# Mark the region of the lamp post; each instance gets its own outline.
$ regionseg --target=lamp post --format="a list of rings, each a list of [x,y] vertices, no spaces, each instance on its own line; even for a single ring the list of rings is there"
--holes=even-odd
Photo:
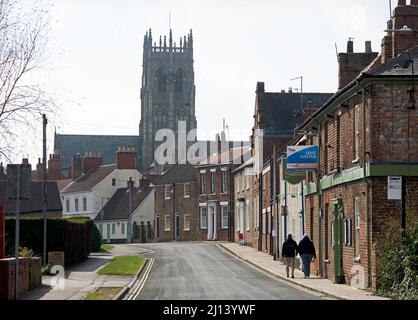
[[[132,191],[134,183],[134,182],[131,177],[128,182],[129,196],[129,212],[127,230],[127,241],[128,243],[132,243],[131,230],[132,209]]]
[[[108,197],[102,197],[101,202],[102,206],[101,215],[101,230],[102,242],[104,238],[104,224],[103,226],[104,220],[104,200],[110,201],[109,200],[111,199]]]

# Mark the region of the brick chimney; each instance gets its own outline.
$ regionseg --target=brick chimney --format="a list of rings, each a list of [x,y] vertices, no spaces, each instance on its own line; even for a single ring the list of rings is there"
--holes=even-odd
[[[130,169],[136,169],[137,167],[137,155],[136,150],[134,147],[130,147],[120,146],[118,148],[116,156],[117,160],[117,169],[121,170]]]
[[[97,152],[86,152],[84,157],[83,160],[83,172],[84,174],[88,174],[93,172],[103,165],[103,160],[101,154]]]
[[[257,94],[261,94],[265,93],[265,83],[263,82],[257,82],[256,93]]]
[[[41,181],[43,178],[43,166],[41,160],[41,158],[38,158],[38,162],[36,166],[35,177],[34,175],[34,180],[39,181]]]
[[[60,155],[52,154],[50,154],[48,162],[47,174],[48,180],[56,181],[57,180],[61,180],[61,162]]]
[[[393,32],[392,43],[392,57],[395,58],[401,53],[413,47],[418,45],[418,0],[412,0],[410,5],[405,4],[406,1],[399,1],[398,6],[395,8],[393,16],[393,29],[398,30],[404,28],[405,26],[413,30],[410,32]]]
[[[303,117],[304,121],[310,117],[315,111],[316,110],[313,106],[313,105],[312,101],[308,101],[307,104],[306,108],[304,108],[303,113]]]
[[[151,181],[146,176],[142,176],[139,182],[139,186],[140,190],[144,189],[146,187],[150,186]]]
[[[343,88],[351,82],[358,77],[362,70],[368,66],[379,54],[376,52],[372,52],[371,42],[367,41],[365,44],[365,51],[360,53],[354,53],[354,43],[351,37],[347,43],[347,53],[339,53],[338,57],[339,67],[339,77],[338,88],[339,90]]]
[[[71,163],[71,172],[70,174],[72,179],[75,179],[81,176],[83,172],[83,165],[82,158],[80,154],[75,154],[77,155],[74,155],[72,160]]]
[[[27,158],[23,158],[22,161],[22,165],[29,165],[29,160]]]

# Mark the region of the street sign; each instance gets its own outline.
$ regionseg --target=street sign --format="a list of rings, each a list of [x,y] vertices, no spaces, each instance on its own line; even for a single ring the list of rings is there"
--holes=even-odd
[[[287,146],[287,156],[288,162],[287,169],[291,171],[313,171],[317,170],[318,166],[318,158],[319,150],[318,146]]]
[[[388,179],[388,200],[402,200],[402,177],[398,176],[389,176]]]
[[[287,159],[285,158],[283,158],[283,180],[287,181],[290,184],[295,185],[299,184],[306,179],[306,173],[302,171],[296,171],[288,170],[287,163]]]

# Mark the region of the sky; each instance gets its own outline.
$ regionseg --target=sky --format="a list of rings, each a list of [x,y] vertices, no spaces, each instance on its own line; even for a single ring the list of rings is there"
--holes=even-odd
[[[289,80],[296,77],[304,76],[304,92],[335,92],[337,88],[337,61],[335,44],[340,52],[345,51],[348,38],[353,36],[356,51],[363,51],[365,40],[371,40],[374,51],[380,51],[380,45],[389,15],[389,5],[387,0],[347,0],[343,1],[321,0],[301,0],[295,1],[273,0],[57,0],[52,2],[52,28],[53,58],[44,83],[61,102],[57,117],[50,119],[48,129],[48,151],[52,153],[53,133],[76,134],[137,135],[140,118],[140,94],[143,40],[146,31],[151,27],[155,40],[169,32],[169,12],[171,12],[171,25],[176,42],[193,28],[196,95],[196,112],[199,139],[212,139],[222,128],[222,119],[226,119],[230,133],[230,139],[248,139],[251,132],[255,97],[256,81],[265,82],[266,92],[279,92],[290,87],[299,88],[301,82]],[[22,156],[37,159],[42,153],[41,145],[36,142],[32,145],[35,150]],[[29,7],[34,0],[21,0]]]

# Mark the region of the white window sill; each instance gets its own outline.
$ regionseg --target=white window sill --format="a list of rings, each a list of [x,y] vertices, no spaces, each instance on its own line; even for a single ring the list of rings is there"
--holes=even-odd
[[[352,164],[358,164],[360,161],[360,159],[358,158],[354,160],[353,159]]]
[[[361,258],[359,257],[357,257],[352,260],[356,263],[360,263],[361,262]]]
[[[324,260],[325,265],[326,264],[330,264],[330,260],[328,259],[326,260]]]
[[[171,200],[171,198],[166,198],[163,200]]]
[[[184,196],[184,199],[186,199],[190,198],[190,196]]]

